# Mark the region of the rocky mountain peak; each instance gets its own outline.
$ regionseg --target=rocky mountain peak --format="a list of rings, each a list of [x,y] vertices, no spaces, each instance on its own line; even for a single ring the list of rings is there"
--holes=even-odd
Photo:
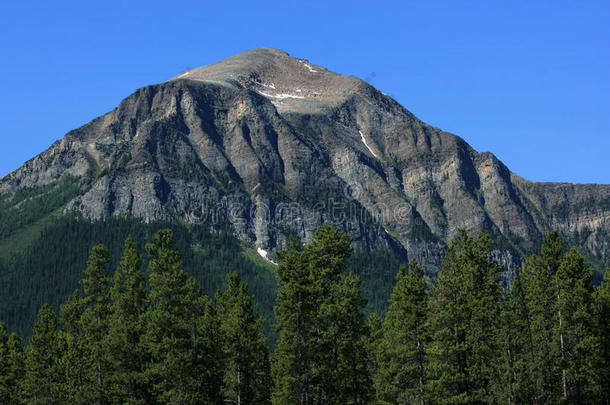
[[[269,48],[258,48],[235,55],[210,65],[189,70],[169,80],[190,80],[214,83],[250,89],[267,98],[281,111],[295,111],[307,113],[320,112],[325,106],[338,104],[356,92],[365,83],[354,77],[344,76],[330,71],[323,67],[312,63],[305,59],[296,58],[281,50]]]
[[[190,70],[162,83],[144,87],[123,100],[116,109],[73,131],[38,156],[0,180],[0,195],[56,182],[68,174],[83,180],[83,191],[63,207],[64,212],[77,212],[86,218],[101,219],[116,215],[137,217],[144,221],[175,220],[191,223],[209,222],[221,217],[230,222],[237,237],[267,252],[284,245],[291,233],[307,242],[323,223],[347,229],[355,245],[367,249],[389,249],[417,259],[431,274],[439,269],[445,243],[461,229],[491,233],[497,242],[497,254],[508,267],[517,268],[522,257],[535,250],[543,234],[553,229],[561,231],[577,246],[591,250],[599,264],[610,265],[610,186],[534,183],[515,175],[491,153],[478,153],[461,138],[422,122],[394,100],[359,79],[334,73],[305,59],[295,58],[280,50],[263,48],[244,52],[211,65]]]

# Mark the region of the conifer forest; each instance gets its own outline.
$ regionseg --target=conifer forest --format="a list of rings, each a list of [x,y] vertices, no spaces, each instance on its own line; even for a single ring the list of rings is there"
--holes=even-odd
[[[101,243],[92,248],[82,270],[78,287],[57,309],[47,304],[40,306],[32,329],[19,335],[0,324],[0,397],[5,404],[520,404],[610,404],[610,271],[601,283],[593,283],[594,272],[576,250],[567,250],[558,232],[547,233],[539,253],[531,256],[513,277],[506,278],[504,268],[491,259],[492,240],[486,235],[470,236],[462,230],[448,245],[441,271],[435,279],[428,278],[415,260],[401,267],[396,260],[383,262],[397,267],[387,305],[368,306],[361,284],[362,271],[354,272],[354,256],[347,233],[322,225],[310,244],[304,247],[295,239],[277,254],[279,264],[275,269],[276,296],[269,298],[273,313],[268,313],[245,281],[242,268],[228,273],[215,294],[207,294],[185,265],[174,231],[167,229],[156,231],[142,250],[130,235],[125,239],[121,258],[114,267],[109,249]]]

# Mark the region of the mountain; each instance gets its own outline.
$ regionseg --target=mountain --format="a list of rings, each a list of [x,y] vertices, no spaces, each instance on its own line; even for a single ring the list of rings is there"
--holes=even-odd
[[[42,196],[43,211],[56,218],[72,212],[92,221],[117,217],[135,217],[146,223],[164,221],[197,224],[228,222],[236,237],[252,245],[263,256],[286,243],[291,233],[306,243],[323,222],[348,230],[356,249],[387,251],[417,259],[431,275],[438,270],[446,241],[461,229],[491,233],[497,243],[496,256],[511,269],[519,266],[523,257],[539,246],[541,235],[555,228],[574,246],[589,251],[588,259],[600,267],[610,264],[610,186],[530,182],[513,173],[491,153],[474,151],[463,139],[422,122],[394,100],[357,77],[341,75],[277,49],[254,49],[204,67],[189,70],[167,81],[138,89],[110,112],[69,133],[44,152],[0,180],[0,200],[7,215],[36,196]],[[11,239],[23,227],[46,223],[38,215],[27,216],[7,227],[0,238]]]

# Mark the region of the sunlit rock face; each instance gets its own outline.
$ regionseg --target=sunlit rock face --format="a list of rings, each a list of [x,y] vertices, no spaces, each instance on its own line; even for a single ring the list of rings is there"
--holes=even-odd
[[[237,236],[266,252],[285,244],[290,233],[307,242],[323,222],[348,230],[356,248],[385,249],[419,260],[430,274],[439,270],[444,244],[462,228],[472,233],[480,231],[492,234],[497,243],[496,257],[510,268],[519,266],[524,255],[536,249],[543,233],[556,228],[592,251],[604,263],[609,263],[610,185],[533,183],[516,176],[491,153],[478,153],[459,137],[425,124],[391,98],[357,78],[333,73],[321,66],[274,49],[254,49],[205,67],[189,70],[165,82],[140,89],[122,101],[116,109],[71,132],[47,150],[1,180],[0,193],[11,192],[20,187],[50,183],[66,174],[90,178],[90,185],[65,208],[96,220],[114,215],[132,215],[147,221],[161,219],[200,222],[230,221]]]

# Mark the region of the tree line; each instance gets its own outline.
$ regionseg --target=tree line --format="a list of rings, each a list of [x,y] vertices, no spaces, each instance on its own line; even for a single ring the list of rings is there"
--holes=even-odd
[[[57,311],[74,289],[80,279],[91,247],[100,243],[107,247],[110,253],[109,269],[116,269],[122,256],[126,238],[130,236],[138,246],[143,247],[159,229],[171,229],[174,236],[174,247],[180,251],[184,269],[195,278],[205,294],[212,297],[218,289],[222,289],[230,272],[237,270],[255,298],[254,309],[264,318],[263,331],[273,347],[277,335],[273,333],[274,316],[273,309],[277,292],[277,281],[274,267],[260,258],[255,249],[249,249],[235,237],[230,224],[222,222],[213,227],[208,224],[185,224],[177,222],[157,221],[146,223],[132,217],[113,217],[91,222],[69,215],[60,217],[42,229],[40,235],[30,244],[25,243],[7,248],[6,241],[0,241],[0,320],[24,339],[29,339],[38,310],[45,302]],[[350,258],[349,269],[360,276],[363,295],[368,301],[365,312],[385,313],[387,302],[394,284],[394,279],[401,263],[405,262],[405,257],[392,251],[355,249]],[[147,269],[148,256],[143,254],[143,268]]]
[[[24,349],[17,334],[7,336],[6,327],[0,325],[0,397],[8,404],[223,404],[499,404],[610,403],[610,271],[598,288],[592,285],[593,272],[575,250],[567,251],[557,231],[545,236],[540,253],[529,258],[507,289],[501,286],[502,267],[491,259],[492,241],[488,235],[468,236],[463,230],[449,244],[441,270],[436,280],[428,280],[415,260],[400,268],[384,319],[373,313],[366,319],[359,277],[347,270],[352,251],[347,233],[324,225],[306,247],[294,240],[278,254],[281,263],[277,268],[278,292],[274,309],[277,344],[271,353],[261,329],[263,319],[253,310],[253,297],[237,272],[228,275],[225,287],[212,299],[204,294],[195,279],[186,274],[171,230],[159,231],[145,247],[148,263],[144,272],[140,250],[130,238],[126,240],[123,256],[114,274],[108,271],[108,250],[101,244],[91,250],[80,286],[61,307],[58,318],[49,305],[41,307],[29,341]]]

